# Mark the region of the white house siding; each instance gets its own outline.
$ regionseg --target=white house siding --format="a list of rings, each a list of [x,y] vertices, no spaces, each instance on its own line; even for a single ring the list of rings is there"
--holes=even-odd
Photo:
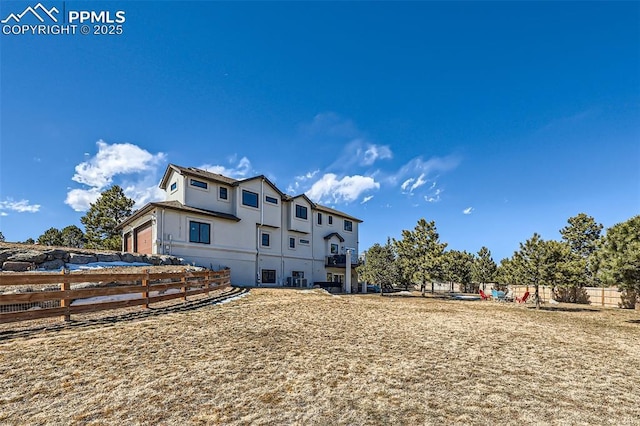
[[[166,202],[149,204],[121,225],[123,234],[132,233],[134,229],[152,221],[153,254],[169,254],[183,258],[186,262],[216,269],[223,267],[230,267],[232,283],[239,285],[267,285],[262,280],[264,270],[275,271],[275,285],[287,285],[287,278],[302,274],[309,284],[327,281],[327,273],[345,275],[345,267],[326,267],[326,259],[331,253],[331,243],[338,244],[338,255],[344,255],[349,247],[354,249],[353,259],[357,259],[358,236],[358,219],[346,218],[352,222],[352,231],[344,230],[344,216],[338,211],[317,207],[305,196],[287,197],[262,176],[240,181],[236,181],[217,175],[207,176],[207,172],[170,166],[161,185],[167,195]],[[210,228],[210,244],[189,242],[189,229],[190,221],[209,224]],[[244,205],[242,194],[243,189],[258,195],[258,208]],[[306,208],[307,219],[296,217],[296,205]],[[189,183],[192,178],[207,183],[207,188],[197,188]],[[219,187],[227,188],[227,200],[220,199]],[[265,233],[269,235],[269,246],[264,246],[262,237]],[[317,223],[318,212],[322,215],[322,224]],[[290,247],[290,239],[294,239],[294,247]],[[171,189],[172,183],[176,183],[175,189]],[[191,208],[206,210],[199,212]],[[329,224],[330,215],[334,223]]]

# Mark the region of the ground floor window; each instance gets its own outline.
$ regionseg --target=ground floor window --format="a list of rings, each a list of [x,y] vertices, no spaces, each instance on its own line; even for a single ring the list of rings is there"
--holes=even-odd
[[[210,224],[193,221],[189,221],[189,241],[196,243],[210,244]]]
[[[276,283],[276,272],[275,270],[263,269],[262,272],[262,278],[261,282],[267,284],[272,283]]]

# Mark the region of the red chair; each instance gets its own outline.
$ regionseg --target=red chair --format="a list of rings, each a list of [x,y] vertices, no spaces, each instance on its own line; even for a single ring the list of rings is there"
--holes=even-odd
[[[526,291],[522,297],[516,297],[516,301],[519,303],[525,303],[527,300],[530,294],[529,291]]]
[[[483,290],[479,290],[479,293],[481,297],[481,300],[488,300],[492,297],[487,295],[486,295],[484,291]]]

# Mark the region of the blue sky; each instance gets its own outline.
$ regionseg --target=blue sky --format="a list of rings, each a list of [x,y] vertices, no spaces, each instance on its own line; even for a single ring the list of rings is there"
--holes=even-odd
[[[108,11],[111,19],[123,10],[122,35],[89,35],[77,34],[14,34],[16,21],[9,19],[0,37],[0,229],[9,242],[35,238],[51,227],[77,226],[89,203],[112,184],[120,184],[140,205],[159,198],[157,185],[168,163],[204,168],[240,178],[264,173],[286,193],[306,193],[314,200],[361,218],[360,250],[401,234],[401,229],[412,229],[420,218],[435,220],[441,239],[454,249],[476,252],[485,244],[498,262],[534,233],[556,240],[567,219],[583,211],[608,227],[640,213],[640,2],[421,2],[241,3],[146,1],[136,2],[41,1],[42,6],[68,25],[70,11]],[[39,2],[4,2],[0,4],[2,21]],[[34,16],[26,13],[19,24],[38,24]]]

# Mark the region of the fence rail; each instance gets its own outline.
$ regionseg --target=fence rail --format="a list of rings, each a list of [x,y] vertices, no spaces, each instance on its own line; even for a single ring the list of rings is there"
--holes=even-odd
[[[633,308],[635,304],[635,295],[628,296],[624,292],[620,292],[617,287],[582,287],[577,289],[578,293],[577,296],[580,303],[588,304],[594,306],[622,308]],[[539,295],[542,302],[547,302],[554,298],[553,288],[548,286],[539,286]],[[533,287],[521,286],[509,286],[510,290],[514,296],[521,296],[527,291],[533,292]]]
[[[179,298],[186,300],[188,296],[198,295],[231,286],[229,269],[218,271],[186,271],[174,273],[152,273],[148,271],[140,273],[109,273],[79,274],[57,273],[0,273],[0,324],[5,323],[61,316],[69,322],[72,314],[88,313],[143,305],[147,309],[149,304]],[[21,286],[37,286],[48,285],[57,287],[35,291],[21,292]],[[71,284],[90,283],[99,287],[85,288],[71,288]],[[19,292],[5,293],[1,292],[8,286],[17,287]],[[105,300],[113,297],[118,300]]]

